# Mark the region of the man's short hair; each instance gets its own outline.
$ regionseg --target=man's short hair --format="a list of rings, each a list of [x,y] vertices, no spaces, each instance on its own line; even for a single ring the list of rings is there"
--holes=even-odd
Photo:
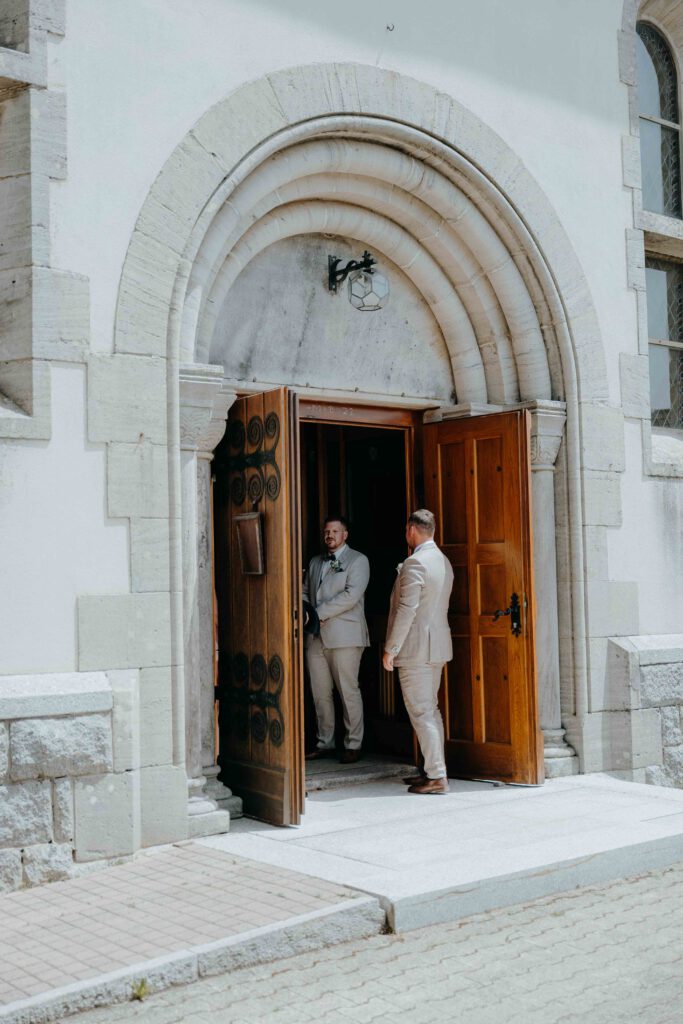
[[[421,532],[434,535],[436,523],[434,514],[430,511],[426,509],[419,509],[412,512],[409,516],[408,521],[409,525],[413,525],[418,528]]]
[[[345,516],[335,514],[331,514],[326,516],[323,523],[323,527],[332,522],[339,522],[342,526],[344,530],[349,531],[349,523]]]

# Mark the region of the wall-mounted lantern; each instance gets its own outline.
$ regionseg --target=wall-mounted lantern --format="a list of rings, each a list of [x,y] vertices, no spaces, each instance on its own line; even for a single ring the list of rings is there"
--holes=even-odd
[[[343,267],[339,267],[341,259],[328,255],[328,286],[330,291],[337,292],[338,285],[348,279],[348,297],[351,304],[360,311],[372,311],[380,309],[386,304],[389,296],[389,281],[374,269],[377,261],[366,250],[361,260],[351,260]]]

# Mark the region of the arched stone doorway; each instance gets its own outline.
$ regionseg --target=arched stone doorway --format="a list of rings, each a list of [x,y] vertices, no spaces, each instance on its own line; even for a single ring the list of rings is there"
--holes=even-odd
[[[211,766],[212,715],[206,673],[212,651],[209,639],[208,460],[224,429],[226,412],[236,389],[258,381],[306,386],[306,363],[281,367],[278,380],[268,374],[267,353],[252,353],[242,364],[231,355],[229,306],[239,310],[239,291],[248,276],[280,250],[284,266],[291,257],[292,240],[333,236],[340,244],[367,247],[386,262],[429,328],[434,367],[448,366],[450,401],[442,393],[411,395],[399,373],[361,388],[349,380],[320,379],[312,394],[334,387],[404,404],[449,406],[449,414],[468,415],[524,405],[533,410],[534,519],[539,607],[540,706],[549,762],[572,762],[572,750],[564,744],[562,722],[577,721],[587,704],[582,578],[580,404],[604,401],[607,388],[590,296],[567,238],[545,197],[513,152],[469,112],[429,87],[377,68],[314,66],[282,72],[245,87],[205,114],[168,160],[142,209],[123,271],[116,326],[116,351],[163,357],[167,360],[172,621],[175,669],[174,708],[177,764],[185,762],[197,811],[213,811],[201,803],[202,769]],[[560,680],[557,561],[564,567],[558,599],[571,639]],[[303,321],[295,309],[291,322]]]

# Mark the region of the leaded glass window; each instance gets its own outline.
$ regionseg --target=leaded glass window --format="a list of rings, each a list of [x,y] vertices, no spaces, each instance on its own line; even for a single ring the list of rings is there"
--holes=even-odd
[[[646,263],[647,310],[648,316],[651,416],[653,426],[679,430],[683,429],[683,264],[648,258]]]
[[[637,24],[637,83],[640,123],[643,206],[646,210],[681,219],[681,172],[678,85],[676,70],[671,50],[662,35],[650,24],[642,22]]]

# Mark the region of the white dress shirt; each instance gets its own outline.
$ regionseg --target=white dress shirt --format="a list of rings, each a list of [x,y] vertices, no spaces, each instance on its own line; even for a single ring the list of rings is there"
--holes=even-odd
[[[435,541],[432,539],[428,539],[415,547],[412,553],[415,554],[423,548],[429,545],[434,545]]]

